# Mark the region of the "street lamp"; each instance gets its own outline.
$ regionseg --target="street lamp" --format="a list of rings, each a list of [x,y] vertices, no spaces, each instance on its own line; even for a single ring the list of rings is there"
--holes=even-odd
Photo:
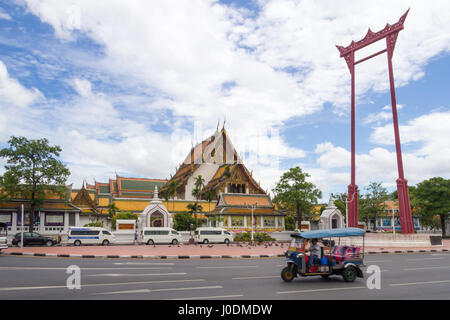
[[[257,203],[255,203],[250,206],[246,204],[247,208],[251,209],[251,240],[253,243],[254,239],[254,220],[253,216],[254,210],[257,206]]]

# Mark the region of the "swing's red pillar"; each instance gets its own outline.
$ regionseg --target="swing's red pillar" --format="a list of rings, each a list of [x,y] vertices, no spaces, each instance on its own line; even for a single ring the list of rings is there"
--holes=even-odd
[[[403,29],[403,25],[409,10],[393,25],[387,24],[383,30],[375,33],[369,29],[364,39],[357,42],[353,42],[347,47],[337,46],[341,56],[345,59],[351,74],[351,183],[348,187],[348,227],[358,227],[358,189],[355,178],[355,66],[360,63],[386,52],[388,57],[388,63],[390,87],[394,128],[397,162],[399,177],[397,180],[397,187],[399,202],[401,233],[406,234],[413,233],[414,229],[412,219],[409,193],[407,181],[404,177],[397,112],[395,89],[392,64],[392,59],[393,53],[399,32]],[[355,52],[367,46],[385,38],[387,48],[367,57],[355,62]]]

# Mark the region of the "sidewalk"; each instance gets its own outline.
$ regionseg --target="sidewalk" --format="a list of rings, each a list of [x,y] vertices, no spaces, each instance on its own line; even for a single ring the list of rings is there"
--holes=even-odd
[[[246,244],[232,244],[229,246],[223,244],[197,245],[158,245],[154,246],[140,245],[100,246],[86,246],[76,247],[72,246],[52,247],[26,247],[22,249],[17,247],[13,247],[3,250],[1,254],[8,255],[17,255],[38,256],[61,257],[104,258],[126,258],[167,259],[171,258],[178,259],[201,258],[257,258],[284,257],[284,252],[289,248],[287,243],[256,246],[249,246]],[[404,248],[365,247],[365,254],[396,253],[442,252],[448,252],[450,249],[450,240],[443,240],[443,246],[413,247]]]

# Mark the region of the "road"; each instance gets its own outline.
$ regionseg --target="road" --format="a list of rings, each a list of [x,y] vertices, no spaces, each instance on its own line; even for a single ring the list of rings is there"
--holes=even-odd
[[[183,260],[99,259],[47,258],[36,257],[0,256],[0,299],[184,299],[199,299],[241,300],[250,299],[260,300],[291,299],[416,299],[450,299],[450,254],[442,253],[428,253],[424,254],[391,254],[366,256],[365,265],[378,265],[381,270],[381,290],[369,290],[366,286],[366,279],[359,278],[353,283],[346,283],[338,276],[325,280],[319,277],[297,278],[291,283],[284,283],[279,276],[284,263],[284,258],[252,259],[203,259]],[[81,271],[81,289],[67,289],[66,281],[69,276],[66,272],[66,268],[72,265],[79,266]]]

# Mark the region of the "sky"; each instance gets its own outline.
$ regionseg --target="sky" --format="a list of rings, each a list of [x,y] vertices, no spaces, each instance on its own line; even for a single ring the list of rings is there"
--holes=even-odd
[[[218,126],[224,125],[234,145],[255,178],[268,192],[274,187],[282,173],[295,166],[300,166],[323,193],[323,201],[332,193],[346,192],[350,179],[350,73],[335,45],[345,46],[364,37],[369,27],[375,32],[396,22],[409,7],[410,11],[397,41],[393,61],[405,176],[410,186],[436,176],[450,178],[450,2],[437,0],[362,1],[358,0],[252,0],[248,1],[166,0],[93,1],[89,0],[0,0],[0,148],[7,147],[10,136],[25,136],[31,139],[47,138],[51,144],[62,146],[61,159],[72,171],[68,183],[78,188],[84,179],[90,183],[120,176],[166,179],[173,174],[193,145],[212,135]],[[390,191],[394,191],[398,179],[386,54],[356,66],[356,181],[361,191],[371,182],[381,182]],[[381,41],[356,53],[357,60],[384,48]],[[1,174],[5,161],[0,158]]]

